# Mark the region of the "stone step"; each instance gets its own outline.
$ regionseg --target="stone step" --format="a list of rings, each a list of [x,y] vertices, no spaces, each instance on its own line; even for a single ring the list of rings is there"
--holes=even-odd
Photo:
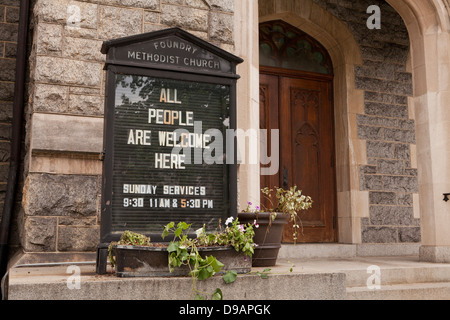
[[[380,289],[368,289],[366,286],[362,287],[348,287],[346,290],[346,299],[349,300],[450,300],[450,282],[435,282],[431,283],[413,283],[389,285],[382,285]]]
[[[381,285],[411,284],[418,283],[440,283],[450,282],[450,265],[417,266],[413,267],[404,267],[406,266],[399,267],[382,265],[380,264],[378,273],[375,269],[357,270],[339,270],[346,274],[346,283],[347,287],[353,287],[366,286],[367,282],[373,283],[373,278],[379,276]]]
[[[393,256],[397,257],[404,256],[418,256],[420,244],[342,244],[338,243],[322,244],[300,244],[282,244],[279,253],[278,258],[301,259],[319,259],[323,258],[328,259],[338,258],[341,259],[361,257],[384,257]]]
[[[305,258],[298,260],[285,258],[283,257],[278,259],[278,264],[287,268],[289,267],[289,261],[295,262],[295,269],[313,271],[340,272],[346,274],[346,287],[365,287],[370,277],[379,275],[381,285],[434,282],[450,282],[450,264],[421,262],[418,256],[409,256],[407,257],[370,257],[336,258]],[[380,271],[376,272],[377,268]]]

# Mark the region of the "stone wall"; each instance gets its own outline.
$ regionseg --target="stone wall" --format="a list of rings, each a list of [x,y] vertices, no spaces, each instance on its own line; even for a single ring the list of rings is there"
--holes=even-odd
[[[0,208],[3,209],[5,195],[9,168],[12,119],[16,62],[16,56],[20,0],[0,0]],[[11,241],[14,246],[18,244],[17,234],[11,233]],[[17,200],[20,201],[20,194]],[[0,220],[2,214],[0,210]]]
[[[21,215],[21,241],[25,252],[94,252],[99,242],[100,219],[101,163],[97,158],[103,149],[103,122],[105,75],[103,70],[105,57],[99,52],[103,41],[170,27],[180,27],[230,52],[233,48],[233,22],[234,0],[106,0],[100,1],[36,0],[33,12],[33,48],[30,59],[30,105],[27,116],[28,120],[26,146],[27,150],[23,204]]]
[[[360,190],[369,192],[369,218],[362,218],[362,243],[403,243],[420,242],[420,224],[419,219],[414,218],[413,199],[418,190],[417,170],[413,165],[415,155],[412,151],[415,147],[415,122],[408,106],[408,97],[412,96],[412,74],[406,71],[410,45],[407,31],[402,19],[385,1],[375,0],[344,1],[322,0],[313,0],[318,4],[345,23],[358,43],[362,54],[363,65],[355,66],[356,88],[364,91],[365,97],[364,114],[357,115],[358,138],[366,141],[368,164],[360,167]],[[370,5],[378,5],[381,10],[381,30],[371,30],[365,24],[370,15],[366,11]]]

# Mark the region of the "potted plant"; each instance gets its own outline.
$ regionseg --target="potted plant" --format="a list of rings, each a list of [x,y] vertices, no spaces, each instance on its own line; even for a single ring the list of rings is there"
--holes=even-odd
[[[247,273],[251,271],[251,257],[254,252],[254,238],[253,224],[246,225],[240,224],[239,219],[228,218],[225,228],[219,227],[219,231],[207,233],[204,227],[195,231],[196,238],[189,237],[191,225],[184,222],[177,223],[171,222],[165,226],[162,235],[163,240],[173,233],[172,241],[165,243],[152,243],[150,237],[129,231],[123,233],[119,242],[112,242],[109,247],[109,257],[111,266],[115,268],[116,276],[123,277],[181,276],[191,276],[193,280],[193,291],[196,298],[200,297],[195,287],[196,280],[204,280],[211,277],[215,274],[232,272],[236,274],[241,273]]]
[[[289,220],[293,222],[293,238],[295,244],[302,226],[299,211],[306,210],[312,207],[313,202],[311,197],[303,195],[301,190],[297,189],[296,185],[287,190],[277,187],[273,189],[267,187],[260,190],[270,205],[262,210],[259,206],[255,206],[250,202],[245,210],[238,215],[239,220],[243,223],[251,223],[252,221],[260,227],[255,230],[255,236],[254,241],[256,245],[255,251],[253,257],[253,267],[267,267],[275,265],[281,244],[283,229]],[[275,199],[272,197],[275,193]]]

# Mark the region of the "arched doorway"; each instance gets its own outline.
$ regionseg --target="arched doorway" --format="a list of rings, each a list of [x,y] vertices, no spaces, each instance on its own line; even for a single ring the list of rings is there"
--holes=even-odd
[[[259,27],[260,71],[260,128],[270,130],[279,129],[280,170],[274,176],[261,176],[261,187],[281,186],[285,189],[295,185],[314,200],[313,208],[302,214],[302,233],[296,242],[311,243],[328,243],[337,241],[336,224],[336,179],[333,96],[333,68],[330,56],[323,46],[307,34],[283,21],[278,20],[261,23]],[[284,229],[283,243],[292,243],[292,223]],[[268,205],[261,198],[263,204]],[[268,141],[272,141],[270,135]]]

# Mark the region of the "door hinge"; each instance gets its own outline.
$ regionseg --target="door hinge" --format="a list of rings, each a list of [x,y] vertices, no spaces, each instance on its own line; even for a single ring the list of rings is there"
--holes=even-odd
[[[337,217],[333,216],[333,229],[336,229],[336,218]]]

